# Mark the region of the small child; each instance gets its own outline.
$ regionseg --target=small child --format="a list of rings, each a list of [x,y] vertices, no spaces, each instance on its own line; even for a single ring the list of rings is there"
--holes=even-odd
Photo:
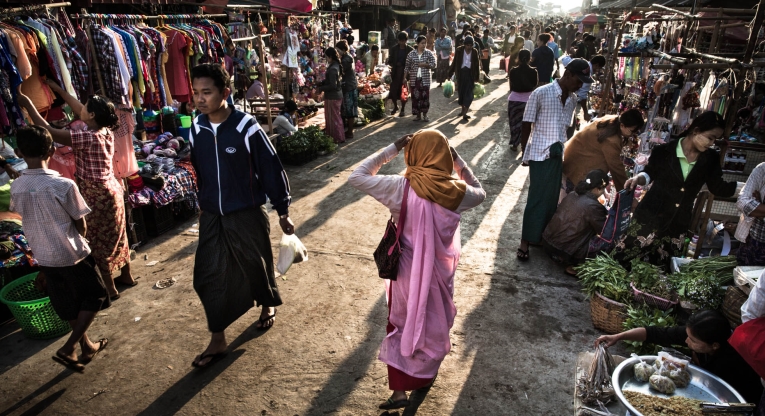
[[[73,330],[69,338],[52,358],[57,362],[75,371],[82,372],[85,364],[89,363],[108,343],[106,337],[93,344],[86,333],[98,312],[110,306],[110,300],[104,283],[96,270],[96,264],[85,236],[87,230],[85,216],[91,212],[73,181],[48,168],[48,161],[55,151],[51,134],[43,127],[33,126],[19,129],[17,135],[18,148],[28,167],[11,186],[11,210],[20,213],[23,219],[25,234],[40,266],[40,278],[44,278],[53,308],[62,319],[69,321]],[[75,349],[79,342],[82,353],[78,359]]]

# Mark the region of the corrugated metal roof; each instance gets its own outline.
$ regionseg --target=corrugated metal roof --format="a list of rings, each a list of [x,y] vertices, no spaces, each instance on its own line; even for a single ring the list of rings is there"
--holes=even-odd
[[[669,7],[678,7],[683,6],[688,7],[693,4],[693,0],[637,0],[637,7],[649,7],[654,4],[663,5]],[[631,8],[634,0],[619,0],[601,4],[596,8],[600,10],[609,9]],[[701,1],[697,5],[697,6],[707,2]]]

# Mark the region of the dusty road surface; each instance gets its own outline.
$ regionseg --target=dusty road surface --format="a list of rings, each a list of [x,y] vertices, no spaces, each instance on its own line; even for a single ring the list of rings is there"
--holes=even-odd
[[[376,406],[388,397],[386,366],[377,360],[378,347],[384,336],[387,312],[382,279],[378,279],[371,255],[382,234],[389,215],[382,205],[352,188],[346,179],[362,160],[401,136],[426,126],[408,117],[381,120],[356,131],[356,138],[333,154],[288,171],[294,196],[291,212],[298,234],[309,250],[310,261],[294,266],[279,284],[285,304],[279,308],[274,327],[265,333],[254,329],[260,310],[253,309],[226,330],[232,353],[212,367],[198,372],[189,365],[209,340],[203,309],[192,287],[192,271],[197,240],[192,220],[141,248],[133,265],[141,284],[125,290],[121,299],[99,315],[90,332],[92,338],[109,337],[109,346],[79,375],[50,360],[65,338],[37,341],[25,338],[14,323],[0,327],[0,415],[381,415]],[[487,94],[473,104],[475,117],[468,123],[461,122],[455,97],[447,100],[439,89],[432,89],[429,127],[440,129],[474,170],[488,193],[485,203],[463,215],[461,229],[463,252],[455,283],[455,302],[459,312],[451,334],[452,350],[443,363],[435,385],[426,395],[414,395],[412,407],[396,414],[445,415],[572,415],[575,354],[590,349],[598,333],[591,325],[588,303],[575,279],[567,276],[538,248],[531,248],[531,261],[521,264],[515,257],[526,198],[528,171],[509,147],[506,108],[508,85],[498,70],[491,71],[495,81],[487,86]],[[383,174],[403,173],[403,155],[382,169]],[[281,235],[275,213],[271,212],[271,239],[276,248]],[[152,289],[154,282],[172,276],[178,283],[164,290]]]

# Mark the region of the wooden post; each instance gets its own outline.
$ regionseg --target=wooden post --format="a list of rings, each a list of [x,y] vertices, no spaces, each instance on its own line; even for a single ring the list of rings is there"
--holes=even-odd
[[[261,63],[261,74],[259,74],[259,78],[262,73],[265,82],[262,82],[264,89],[266,105],[267,113],[267,118],[269,130],[269,135],[273,133],[273,122],[271,116],[271,110],[268,83],[268,78],[265,63],[266,65],[266,57],[264,52],[263,41],[259,32],[257,36]]]

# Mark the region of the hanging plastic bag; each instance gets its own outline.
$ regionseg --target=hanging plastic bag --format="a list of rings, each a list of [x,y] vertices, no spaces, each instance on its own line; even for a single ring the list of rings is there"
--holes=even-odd
[[[453,96],[454,92],[454,83],[450,80],[448,80],[443,83],[443,93],[446,98],[450,98]]]
[[[473,90],[474,98],[482,98],[485,93],[485,88],[483,85],[476,83],[474,86],[474,92]]]
[[[408,87],[407,82],[404,82],[403,86],[402,84],[400,99],[402,102],[408,101],[409,97],[409,91]]]
[[[307,250],[303,244],[295,234],[289,235],[284,234],[281,238],[279,255],[276,268],[279,273],[283,275],[287,273],[292,264],[307,261],[308,257]]]

